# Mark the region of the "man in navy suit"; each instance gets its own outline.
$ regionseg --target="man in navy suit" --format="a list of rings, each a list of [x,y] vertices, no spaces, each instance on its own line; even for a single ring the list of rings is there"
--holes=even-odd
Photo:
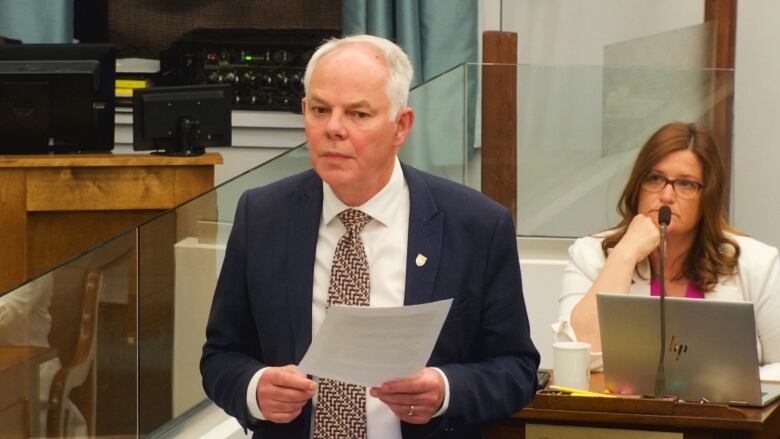
[[[400,163],[396,156],[412,127],[415,113],[406,104],[413,68],[401,48],[382,38],[362,35],[330,41],[318,49],[307,66],[303,110],[310,157],[313,169],[241,195],[211,310],[201,364],[204,388],[211,399],[260,438],[310,438],[318,405],[317,383],[294,366],[302,359],[327,310],[329,281],[337,242],[346,230],[338,213],[356,208],[371,218],[359,234],[364,245],[370,281],[370,306],[402,306],[453,298],[453,304],[427,366],[416,374],[365,390],[365,431],[347,435],[373,438],[481,437],[482,424],[510,416],[533,399],[539,356],[530,339],[528,320],[523,298],[513,222],[510,212],[474,190],[427,174]]]

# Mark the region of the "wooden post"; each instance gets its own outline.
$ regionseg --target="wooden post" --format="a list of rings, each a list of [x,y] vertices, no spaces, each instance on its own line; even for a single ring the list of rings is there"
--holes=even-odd
[[[711,129],[713,137],[720,152],[725,170],[724,202],[727,209],[729,205],[733,132],[733,95],[717,102],[715,92],[725,87],[733,89],[733,70],[735,66],[735,53],[737,6],[737,0],[705,0],[705,21],[712,21],[714,26],[713,63],[713,68],[720,69],[731,69],[727,71],[715,71],[713,79],[713,106],[711,112]]]
[[[505,206],[510,210],[516,223],[517,198],[517,33],[489,31],[483,34],[483,64],[493,63],[506,65],[484,65],[482,71],[482,128],[481,135],[482,155],[481,188],[483,193]]]

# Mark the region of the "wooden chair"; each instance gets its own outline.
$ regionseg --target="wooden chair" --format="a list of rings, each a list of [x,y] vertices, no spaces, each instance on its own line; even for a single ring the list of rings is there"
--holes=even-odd
[[[90,436],[94,435],[95,429],[96,373],[95,373],[97,338],[98,304],[102,283],[103,275],[101,271],[95,268],[87,269],[75,266],[59,268],[54,274],[54,292],[50,309],[52,316],[52,329],[49,336],[50,344],[57,349],[63,367],[56,373],[50,389],[47,419],[47,436],[52,437],[61,437],[69,435],[67,429],[71,413],[67,401],[74,400],[72,393],[76,390],[85,396],[74,401],[87,422],[87,431]]]

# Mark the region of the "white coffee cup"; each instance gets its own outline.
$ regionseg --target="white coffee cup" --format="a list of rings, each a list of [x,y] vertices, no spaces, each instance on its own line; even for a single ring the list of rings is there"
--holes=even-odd
[[[554,354],[553,361],[553,384],[559,386],[568,387],[576,389],[588,390],[590,373],[589,367],[590,361],[590,354],[591,344],[583,342],[555,342],[553,345]]]

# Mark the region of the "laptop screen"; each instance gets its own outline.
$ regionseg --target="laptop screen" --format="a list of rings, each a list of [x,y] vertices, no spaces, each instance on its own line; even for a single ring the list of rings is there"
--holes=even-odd
[[[756,335],[752,303],[676,298],[666,298],[665,384],[665,396],[676,396],[684,401],[734,402],[761,406],[761,396]],[[655,381],[660,351],[660,300],[656,297],[615,294],[597,294],[597,300],[604,364],[605,385],[612,393],[643,395],[654,395]]]

